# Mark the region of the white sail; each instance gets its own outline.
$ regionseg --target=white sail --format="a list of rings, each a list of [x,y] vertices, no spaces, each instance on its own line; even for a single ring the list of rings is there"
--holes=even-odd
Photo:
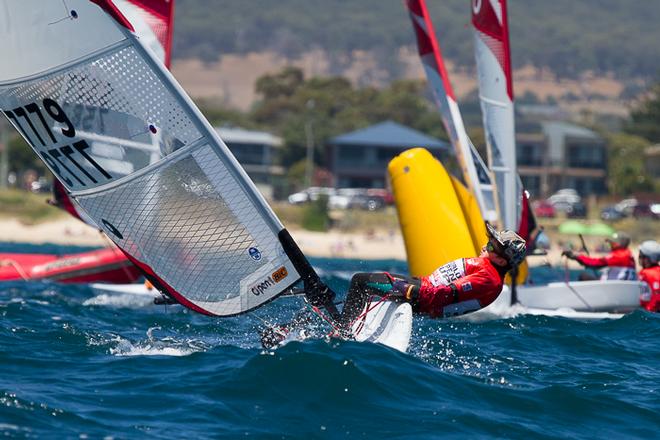
[[[130,23],[111,0],[69,0],[65,2],[34,0],[0,0],[0,35],[2,59],[11,61],[0,64],[0,108],[78,203],[107,234],[152,281],[183,304],[203,313],[225,316],[245,312],[272,299],[301,278],[300,251],[228,149],[167,70],[137,38]]]
[[[497,213],[494,190],[489,171],[467,135],[456,99],[444,65],[439,45],[437,41],[426,5],[425,0],[406,0],[406,4],[412,23],[415,32],[418,50],[430,86],[431,86],[436,104],[438,106],[445,129],[452,143],[467,186],[478,202],[483,218],[490,221],[497,221]]]
[[[170,63],[173,31],[174,8],[175,0],[115,0],[114,2],[133,27],[136,35],[143,45],[151,49],[155,56],[169,68]],[[75,217],[95,228],[100,228],[94,222],[80,207],[75,200],[71,199],[63,185],[56,178],[53,185],[53,197],[52,204],[68,212]],[[152,136],[149,143],[141,146],[157,152],[158,141],[156,137]],[[155,162],[160,158],[158,154],[153,154],[152,157]]]
[[[498,212],[504,228],[518,231],[521,217],[523,190],[517,171],[512,81],[506,0],[472,0],[472,22],[474,31],[475,51],[478,72],[480,100],[489,158],[489,166],[495,177],[497,192]]]

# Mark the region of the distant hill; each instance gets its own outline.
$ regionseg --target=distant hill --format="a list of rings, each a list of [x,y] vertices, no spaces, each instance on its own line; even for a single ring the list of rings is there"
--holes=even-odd
[[[370,51],[390,77],[396,77],[400,67],[391,59],[402,47],[414,44],[411,27],[402,0],[177,0],[174,51],[175,58],[197,58],[210,62],[217,60],[220,55],[273,51],[289,59],[314,49],[321,49],[329,54],[337,73],[341,73],[347,55],[357,51]],[[621,78],[652,78],[660,71],[660,1],[654,0],[510,0],[508,5],[514,67],[533,65],[538,68],[548,68],[561,77],[576,78],[588,70],[599,74],[612,73]],[[469,17],[470,0],[427,0],[444,55],[459,66],[470,68],[474,65]]]

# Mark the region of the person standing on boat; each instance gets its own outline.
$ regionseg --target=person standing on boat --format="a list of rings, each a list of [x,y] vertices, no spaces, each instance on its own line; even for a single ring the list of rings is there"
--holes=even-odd
[[[576,261],[586,268],[597,269],[605,268],[600,277],[601,280],[636,280],[637,276],[635,270],[635,261],[631,251],[628,247],[630,244],[630,236],[623,232],[615,232],[611,238],[606,239],[612,251],[607,255],[603,257],[593,257],[583,254],[576,254],[569,250],[562,252],[563,256]],[[580,274],[580,280],[596,279],[596,277],[586,274]]]
[[[642,268],[639,274],[639,278],[649,284],[650,288],[650,294],[644,295],[640,298],[640,304],[647,310],[653,312],[660,312],[660,266],[658,263],[660,259],[660,244],[654,240],[643,241],[639,248],[639,261]]]
[[[427,276],[416,278],[390,274],[386,272],[366,273],[357,273],[352,278],[341,317],[343,326],[348,327],[360,316],[371,297],[378,296],[411,303],[415,312],[437,317],[453,316],[475,311],[487,306],[497,298],[501,291],[506,273],[521,263],[526,256],[526,242],[516,232],[506,230],[498,233],[490,224],[486,224],[488,237],[488,241],[482,248],[481,254],[474,258],[462,258],[443,265]]]

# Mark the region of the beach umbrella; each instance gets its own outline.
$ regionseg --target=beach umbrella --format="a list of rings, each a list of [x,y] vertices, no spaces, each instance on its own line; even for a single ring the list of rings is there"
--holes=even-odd
[[[610,226],[604,223],[600,222],[590,225],[586,230],[585,234],[589,235],[610,236],[614,233],[614,229]]]
[[[563,222],[558,229],[559,233],[566,234],[585,234],[588,229],[586,225],[581,222],[573,220]]]

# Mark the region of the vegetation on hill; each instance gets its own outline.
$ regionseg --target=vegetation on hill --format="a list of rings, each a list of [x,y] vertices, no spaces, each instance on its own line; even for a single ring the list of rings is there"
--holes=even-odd
[[[272,50],[292,59],[306,51],[320,47],[328,53],[335,73],[341,73],[347,55],[356,50],[365,50],[373,53],[382,68],[395,77],[398,67],[394,56],[402,46],[412,46],[414,42],[408,16],[401,0],[367,0],[353,1],[331,0],[213,0],[177,0],[173,56],[180,58],[196,57],[211,62],[224,54],[243,54],[256,51]],[[656,1],[622,0],[509,0],[508,5],[514,67],[530,65],[547,68],[561,76],[574,77],[586,71],[613,72],[621,77],[652,77],[660,70],[660,27],[660,4]],[[445,56],[462,66],[470,67],[474,64],[468,0],[428,0],[428,6]]]
[[[48,196],[43,194],[35,194],[25,191],[14,189],[0,189],[0,206],[3,208],[0,211],[0,218],[14,218],[25,224],[32,224],[39,223],[59,218],[66,218],[67,214],[63,211],[46,203]]]
[[[383,89],[368,88],[356,88],[347,79],[340,77],[318,78],[305,78],[301,70],[290,67],[271,75],[265,75],[258,80],[255,88],[261,97],[249,113],[227,112],[215,109],[208,103],[202,106],[204,113],[214,125],[233,124],[261,128],[275,133],[284,138],[285,146],[281,151],[280,162],[290,170],[290,177],[298,176],[296,163],[304,159],[307,145],[306,124],[311,128],[310,134],[316,150],[316,160],[319,165],[324,166],[324,146],[332,137],[388,120],[394,121],[439,138],[446,139],[438,112],[424,96],[426,85],[420,81],[403,80],[395,81]]]

